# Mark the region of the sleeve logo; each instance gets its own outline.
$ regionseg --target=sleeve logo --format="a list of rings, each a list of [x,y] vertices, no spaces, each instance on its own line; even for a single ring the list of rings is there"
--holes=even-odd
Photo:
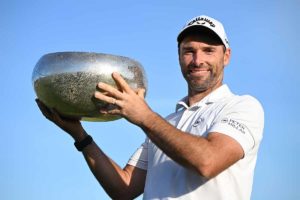
[[[221,123],[224,123],[229,125],[235,129],[236,129],[242,133],[245,134],[246,126],[239,122],[235,120],[226,118],[223,118],[221,121]]]

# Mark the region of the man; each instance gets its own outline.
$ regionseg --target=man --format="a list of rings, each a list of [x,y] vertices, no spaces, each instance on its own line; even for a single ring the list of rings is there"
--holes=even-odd
[[[107,193],[114,199],[132,199],[144,193],[144,199],[194,199],[217,200],[245,200],[250,199],[252,183],[258,148],[261,140],[264,122],[263,110],[259,102],[251,96],[240,96],[232,94],[227,85],[223,84],[224,67],[229,63],[231,50],[222,24],[213,18],[206,16],[199,16],[189,21],[178,35],[178,49],[180,66],[188,87],[188,95],[177,103],[176,111],[164,119],[150,109],[144,99],[144,90],[133,91],[118,73],[113,73],[112,77],[120,88],[116,89],[104,83],[97,84],[102,92],[95,92],[95,97],[100,100],[117,105],[116,109],[110,111],[106,110],[100,110],[101,113],[108,113],[122,116],[132,123],[142,128],[147,137],[145,141],[133,155],[126,166],[122,169],[101,150],[84,130],[79,121],[63,118],[56,112],[44,106],[42,102],[37,101],[40,108],[45,116],[72,136],[76,146],[83,154],[92,172]]]

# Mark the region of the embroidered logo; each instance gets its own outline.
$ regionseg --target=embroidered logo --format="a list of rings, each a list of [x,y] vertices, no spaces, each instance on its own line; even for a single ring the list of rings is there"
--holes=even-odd
[[[246,126],[241,123],[237,121],[232,119],[225,118],[221,120],[221,123],[224,123],[229,125],[236,129],[242,133],[245,134]]]
[[[194,24],[199,24],[199,25],[208,23],[211,27],[215,27],[215,24],[209,19],[202,17],[198,17],[189,22],[187,26],[190,26]]]
[[[201,124],[204,120],[203,118],[199,118],[193,125],[193,127],[196,127]]]

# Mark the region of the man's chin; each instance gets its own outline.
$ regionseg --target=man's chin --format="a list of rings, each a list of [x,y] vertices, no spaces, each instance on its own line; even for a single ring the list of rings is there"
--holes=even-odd
[[[188,82],[190,89],[191,89],[198,92],[202,92],[210,89],[214,86],[216,82],[211,78],[201,79],[197,78],[199,79],[190,79]]]
[[[207,84],[200,84],[202,85],[196,84],[190,84],[190,86],[189,86],[192,91],[197,92],[203,92],[209,89],[209,85]]]

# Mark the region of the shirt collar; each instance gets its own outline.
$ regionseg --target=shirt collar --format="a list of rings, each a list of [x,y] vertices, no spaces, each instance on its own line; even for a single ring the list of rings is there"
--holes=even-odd
[[[229,88],[226,84],[224,84],[209,94],[201,100],[195,104],[191,107],[189,107],[187,103],[188,99],[188,97],[187,96],[183,98],[177,103],[176,108],[176,112],[181,109],[188,109],[197,108],[204,104],[209,104],[214,103],[224,98],[232,95],[232,93]]]

